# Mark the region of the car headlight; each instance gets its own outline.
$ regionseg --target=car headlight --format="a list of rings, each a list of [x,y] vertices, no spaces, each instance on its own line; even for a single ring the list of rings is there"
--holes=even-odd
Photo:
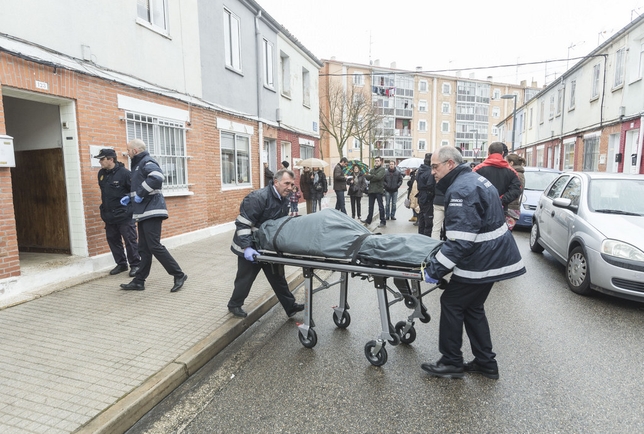
[[[607,239],[602,242],[601,249],[601,253],[615,257],[635,261],[644,262],[644,252],[641,250],[629,244],[616,240]]]

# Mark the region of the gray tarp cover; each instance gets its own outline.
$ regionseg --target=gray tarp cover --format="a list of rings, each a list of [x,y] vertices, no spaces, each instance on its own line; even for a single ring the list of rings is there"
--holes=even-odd
[[[279,219],[267,221],[261,225],[255,236],[259,249],[299,256],[309,256],[330,259],[350,259],[354,264],[369,265],[390,265],[412,267],[419,267],[424,263],[428,263],[440,249],[442,242],[420,234],[375,234],[345,214],[333,209],[324,209],[319,212],[299,217],[283,217]]]

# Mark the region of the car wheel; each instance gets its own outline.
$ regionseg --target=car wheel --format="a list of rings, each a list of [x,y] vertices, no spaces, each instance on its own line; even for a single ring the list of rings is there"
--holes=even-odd
[[[590,275],[588,261],[584,251],[582,247],[575,247],[569,255],[566,267],[566,279],[570,289],[577,294],[586,296],[591,294],[592,290],[590,287]]]
[[[533,223],[531,230],[529,241],[529,245],[532,252],[538,253],[542,253],[544,249],[538,242],[539,236],[539,231],[537,223]]]

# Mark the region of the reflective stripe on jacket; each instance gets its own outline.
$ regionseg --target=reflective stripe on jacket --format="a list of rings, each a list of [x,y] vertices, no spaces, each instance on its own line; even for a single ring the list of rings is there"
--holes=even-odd
[[[151,157],[146,150],[136,155],[132,160],[132,165],[131,200],[133,204],[133,220],[139,221],[151,218],[157,218],[168,219],[168,214],[164,197],[161,190],[165,177],[157,162]],[[144,200],[140,203],[134,202],[134,193]]]

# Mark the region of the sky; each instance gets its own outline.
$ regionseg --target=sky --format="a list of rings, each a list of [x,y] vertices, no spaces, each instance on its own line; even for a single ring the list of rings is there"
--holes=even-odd
[[[520,80],[535,81],[539,87],[553,81],[566,70],[566,59],[570,58],[569,67],[575,63],[574,57],[583,57],[635,18],[644,14],[644,0],[542,0],[531,2],[522,2],[515,0],[395,0],[257,0],[260,5],[320,60],[335,58],[340,61],[367,64],[378,59],[381,66],[389,67],[393,61],[398,69],[411,70],[421,67],[425,71],[455,76],[454,69],[462,69],[460,77],[482,79],[492,76],[494,81],[519,84]],[[504,68],[466,70],[499,65],[511,65]],[[521,63],[541,62],[533,66]]]

